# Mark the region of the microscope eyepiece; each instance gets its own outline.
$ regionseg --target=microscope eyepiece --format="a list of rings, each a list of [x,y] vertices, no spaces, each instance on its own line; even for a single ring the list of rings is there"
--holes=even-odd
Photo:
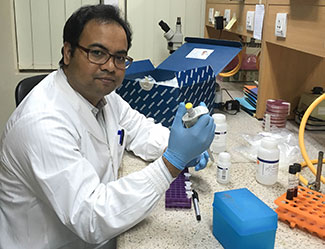
[[[162,19],[159,23],[159,25],[162,29],[164,31],[167,33],[170,29],[170,28],[167,23],[165,23]]]

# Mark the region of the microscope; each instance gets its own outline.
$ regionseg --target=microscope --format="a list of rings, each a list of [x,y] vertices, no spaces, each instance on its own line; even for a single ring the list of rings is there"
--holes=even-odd
[[[178,48],[182,45],[183,41],[183,36],[181,32],[181,17],[177,17],[176,27],[176,31],[171,30],[167,23],[165,23],[162,19],[159,23],[159,25],[165,33],[164,32],[164,37],[165,37],[168,43],[167,49],[170,51],[170,55],[172,53]]]

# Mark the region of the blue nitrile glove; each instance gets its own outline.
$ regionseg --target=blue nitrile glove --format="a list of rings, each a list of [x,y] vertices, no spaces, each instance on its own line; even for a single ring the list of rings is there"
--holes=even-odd
[[[186,112],[185,104],[182,102],[180,104],[176,114],[171,128],[167,150],[164,152],[163,156],[173,165],[180,170],[182,170],[186,167],[189,162],[196,158],[201,154],[208,149],[213,140],[214,136],[215,125],[213,119],[209,114],[205,114],[200,117],[195,125],[189,128],[185,128],[182,121],[182,118]],[[204,106],[204,103],[199,104]]]
[[[194,167],[195,165],[195,170],[198,171],[205,168],[209,160],[209,155],[207,151],[204,152],[196,158],[189,162],[186,166],[187,167]]]

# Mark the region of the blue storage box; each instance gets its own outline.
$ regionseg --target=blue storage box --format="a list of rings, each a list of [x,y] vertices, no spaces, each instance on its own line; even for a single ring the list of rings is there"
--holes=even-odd
[[[275,236],[277,227],[277,213],[269,207],[246,188],[239,189],[221,192],[216,192],[214,195],[213,210],[213,234],[225,249],[274,249]]]
[[[197,38],[185,38],[186,42],[156,68],[152,64],[149,60],[139,61],[134,62],[127,70],[123,84],[115,91],[119,94],[129,103],[131,107],[139,111],[148,117],[154,118],[155,122],[161,122],[165,127],[170,127],[178,107],[179,102],[190,102],[196,107],[201,101],[206,104],[212,115],[215,95],[215,76],[222,71],[225,66],[241,51],[242,47],[239,42]]]

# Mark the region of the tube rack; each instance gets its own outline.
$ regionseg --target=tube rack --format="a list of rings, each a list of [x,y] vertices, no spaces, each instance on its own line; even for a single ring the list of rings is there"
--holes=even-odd
[[[286,200],[286,192],[273,202],[279,207],[275,210],[278,215],[278,219],[289,224],[291,228],[297,227],[321,238],[321,239],[325,239],[325,196],[322,194],[305,187],[299,186],[298,189],[298,196],[293,198],[293,200]]]
[[[187,180],[184,174],[184,173],[188,173],[188,168],[185,168],[171,184],[169,189],[166,191],[165,196],[165,207],[168,208],[185,208],[190,209],[191,207],[191,198],[187,198],[187,196],[185,186],[185,181]]]

